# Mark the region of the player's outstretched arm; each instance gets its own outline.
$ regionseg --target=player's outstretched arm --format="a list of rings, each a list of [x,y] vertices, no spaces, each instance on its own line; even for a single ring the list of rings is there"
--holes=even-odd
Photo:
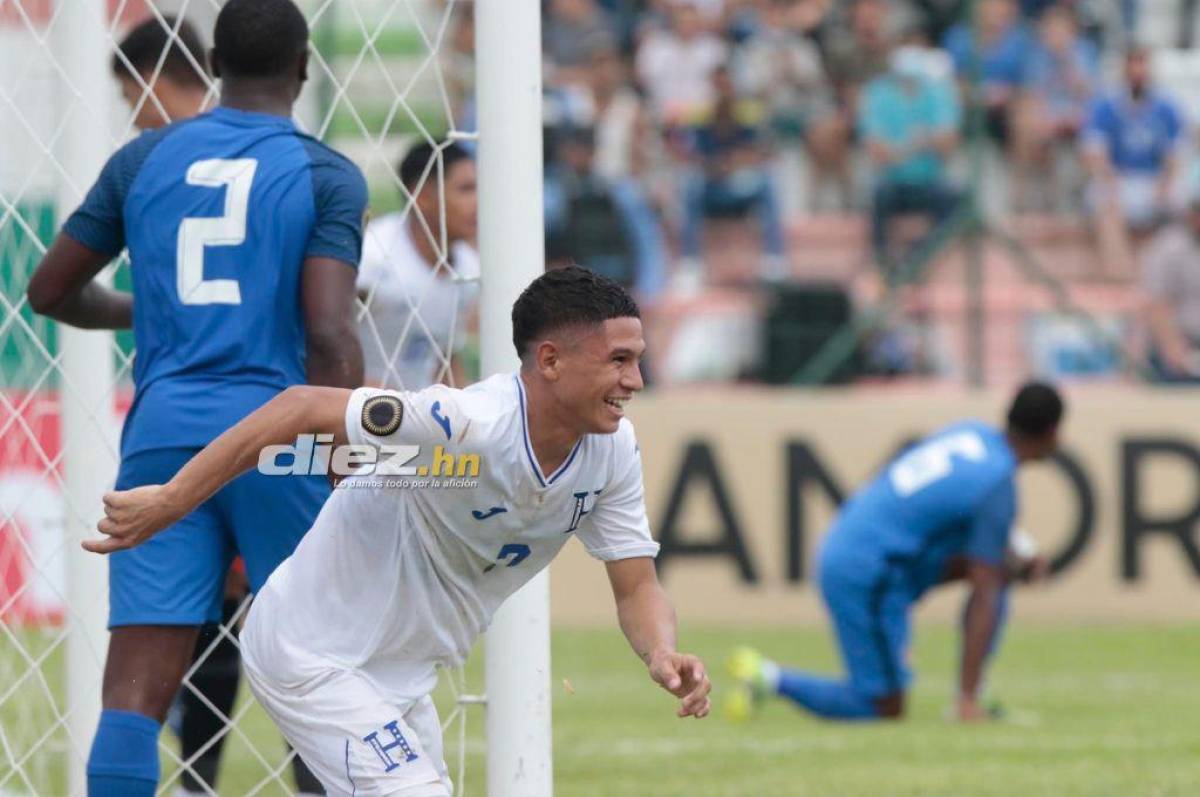
[[[126,329],[132,326],[133,298],[131,294],[110,289],[95,282],[94,278],[113,257],[88,247],[66,234],[59,234],[45,254],[31,279],[27,292],[28,301],[34,312],[80,328],[91,329]]]
[[[125,491],[113,491],[104,497],[105,515],[97,526],[105,538],[83,541],[83,547],[88,551],[104,554],[133,547],[189,513],[229,481],[257,464],[260,453],[266,446],[292,443],[302,433],[333,434],[336,445],[346,443],[345,412],[352,391],[339,388],[293,386],[284,391],[221,435],[197,454],[166,485],[149,485]]]
[[[998,605],[1006,577],[1003,567],[975,560],[967,560],[967,580],[971,586],[964,621],[958,709],[959,719],[966,721],[973,721],[985,718],[987,713],[978,705],[978,694],[990,645],[995,629]]]
[[[681,700],[677,714],[681,717],[693,716],[699,718],[707,716],[711,708],[708,695],[712,688],[703,664],[695,655],[679,653],[676,649],[676,623],[675,612],[657,579],[653,561],[649,556],[607,562],[606,566],[616,603],[620,625],[631,646],[647,665],[650,675],[658,684]]]

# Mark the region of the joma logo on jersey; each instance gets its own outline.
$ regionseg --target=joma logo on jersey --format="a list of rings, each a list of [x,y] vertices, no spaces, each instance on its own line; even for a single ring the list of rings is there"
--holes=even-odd
[[[592,491],[580,491],[572,494],[575,499],[575,503],[569,528],[564,531],[564,534],[576,531],[581,521],[594,507],[596,497],[600,494],[601,490],[596,490]]]
[[[404,477],[419,477],[474,478],[479,476],[481,455],[471,453],[455,454],[448,452],[443,445],[435,445],[429,465],[409,465],[421,455],[420,445],[385,445],[377,446],[358,444],[332,445],[333,434],[301,434],[293,445],[273,445],[262,448],[258,461],[258,471],[266,475],[331,475],[342,476],[370,474]]]

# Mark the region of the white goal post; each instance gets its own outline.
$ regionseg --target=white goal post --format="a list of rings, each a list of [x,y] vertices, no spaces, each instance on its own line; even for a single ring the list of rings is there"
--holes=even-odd
[[[540,9],[539,0],[476,0],[476,57],[479,130],[480,240],[483,269],[481,309],[482,367],[484,375],[514,369],[518,361],[512,344],[511,307],[521,290],[544,269]],[[549,797],[552,793],[550,684],[549,575],[543,570],[499,609],[486,636],[487,741],[488,797]]]

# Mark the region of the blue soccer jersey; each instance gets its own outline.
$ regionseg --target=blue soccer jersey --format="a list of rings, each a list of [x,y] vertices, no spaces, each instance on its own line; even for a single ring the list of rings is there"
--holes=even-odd
[[[921,583],[914,585],[925,589],[940,573],[939,566],[952,556],[959,555],[991,564],[1002,564],[1017,507],[1014,477],[1017,461],[1002,432],[986,424],[972,421],[952,425],[930,436],[898,457],[850,500],[839,515],[827,545],[848,546],[879,561],[908,570]]]
[[[153,449],[202,446],[286,387],[305,382],[305,333],[300,296],[301,269],[306,257],[328,257],[356,266],[360,255],[367,188],[361,173],[352,163],[319,142],[298,132],[288,118],[221,107],[211,112],[140,136],[113,155],[79,209],[66,221],[64,232],[89,248],[113,256],[128,247],[134,290],[135,397],[122,438],[122,456]]]
[[[1105,151],[1118,172],[1125,174],[1157,174],[1163,167],[1165,160],[1179,149],[1186,137],[1184,120],[1177,106],[1164,96],[1153,94],[1139,102],[1126,95],[1117,94],[1099,98],[1094,102],[1081,137],[1085,145]]]

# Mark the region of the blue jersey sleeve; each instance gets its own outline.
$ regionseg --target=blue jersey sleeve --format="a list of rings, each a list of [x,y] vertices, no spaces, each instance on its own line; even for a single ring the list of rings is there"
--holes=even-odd
[[[970,559],[994,565],[1003,564],[1008,544],[1009,535],[1016,515],[1016,497],[1014,481],[1006,477],[1002,482],[986,494],[970,523],[965,554]]]
[[[316,217],[304,257],[329,257],[357,267],[361,256],[364,218],[367,206],[367,186],[361,171],[350,161],[315,140],[305,140],[311,163],[313,189]]]
[[[67,220],[63,227],[65,233],[83,245],[99,253],[116,256],[125,246],[124,209],[125,200],[142,165],[153,149],[171,127],[145,133],[128,143],[111,156],[81,205]]]

